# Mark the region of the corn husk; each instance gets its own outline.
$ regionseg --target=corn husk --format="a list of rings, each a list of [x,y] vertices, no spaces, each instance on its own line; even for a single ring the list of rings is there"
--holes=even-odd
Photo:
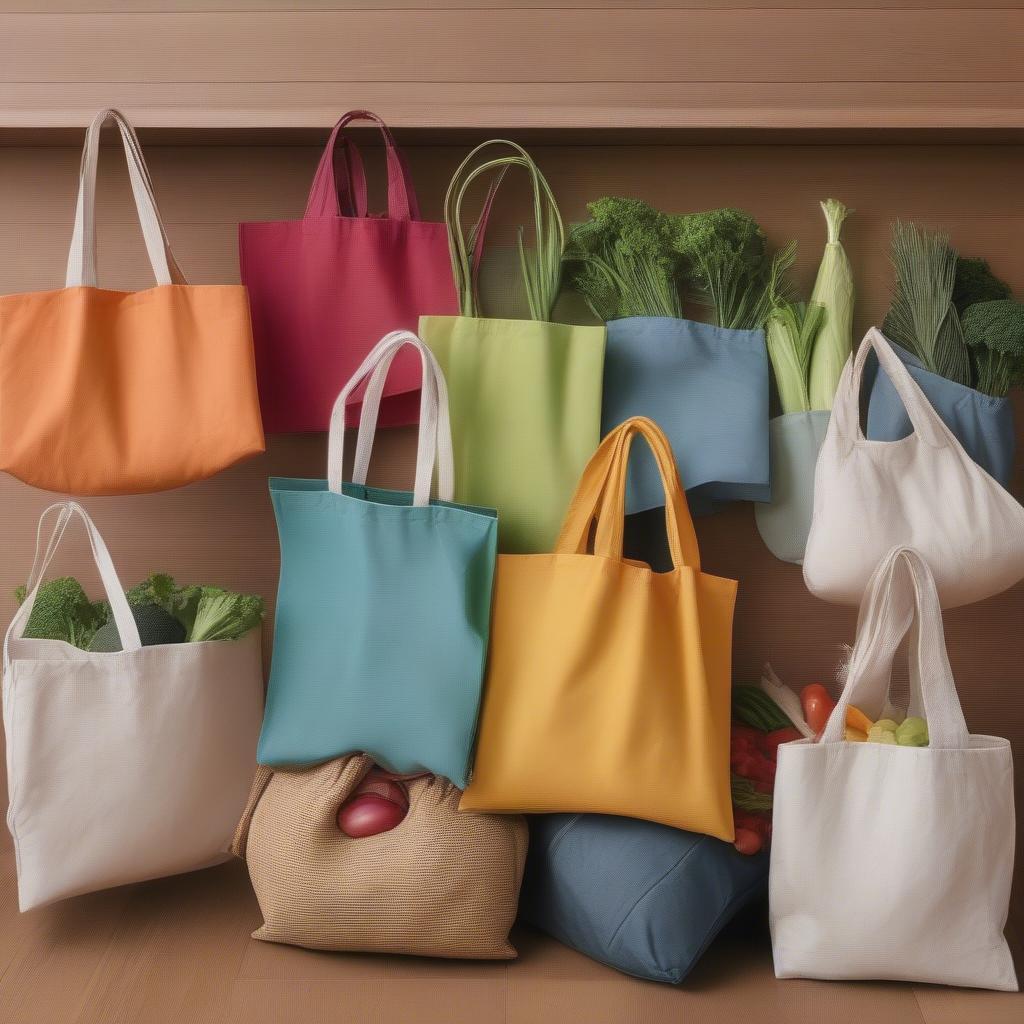
[[[765,328],[766,344],[775,377],[783,414],[806,411],[811,408],[808,387],[808,372],[816,338],[823,323],[825,311],[820,304],[781,302],[770,312]]]
[[[831,410],[841,374],[853,348],[853,316],[855,293],[851,265],[840,240],[841,227],[849,212],[840,201],[829,199],[820,204],[827,220],[828,237],[810,301],[824,307],[824,321],[817,338],[811,358],[808,386],[810,408],[816,410]]]

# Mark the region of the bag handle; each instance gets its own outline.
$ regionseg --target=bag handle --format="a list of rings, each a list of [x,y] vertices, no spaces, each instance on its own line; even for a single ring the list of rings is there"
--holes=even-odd
[[[379,116],[369,111],[353,110],[342,116],[332,129],[317,169],[308,199],[304,220],[343,216],[344,211],[339,200],[339,185],[337,181],[335,151],[339,142],[345,146],[346,197],[349,201],[348,208],[355,217],[367,217],[367,192],[365,174],[362,158],[357,146],[343,135],[344,128],[353,121],[366,120],[376,124],[385,141],[388,185],[388,217],[394,220],[421,220],[421,215],[407,160],[398,148],[392,132]]]
[[[9,644],[11,640],[22,638],[39,590],[49,566],[59,547],[69,522],[76,515],[82,520],[88,535],[94,561],[99,573],[118,631],[124,651],[138,651],[142,646],[137,626],[108,550],[97,528],[84,508],[73,500],[53,504],[43,511],[38,522],[35,552],[26,587],[26,598],[8,626],[4,644],[4,668],[9,669]],[[44,550],[42,543],[44,524],[53,512],[58,513],[49,539]]]
[[[669,443],[656,423],[645,417],[632,417],[607,434],[588,464],[568,510],[555,550],[559,553],[587,553],[592,524],[596,521],[593,548],[594,555],[616,559],[623,557],[626,486],[628,463],[634,437],[643,436],[655,459],[664,489],[666,531],[674,569],[688,567],[699,573],[701,567],[699,549],[693,523]]]
[[[848,705],[852,704],[869,708],[882,708],[888,700],[893,659],[908,629],[912,629],[909,653],[911,699],[909,712],[927,719],[930,748],[963,749],[969,745],[969,736],[946,651],[940,604],[933,576],[921,554],[911,547],[895,546],[881,559],[869,582],[860,609],[856,639],[843,692],[823,732],[822,742],[842,741]]]
[[[462,316],[481,316],[478,277],[486,229],[498,189],[510,168],[521,167],[529,174],[533,197],[535,239],[538,253],[557,249],[559,264],[565,244],[565,229],[557,203],[548,181],[527,151],[510,140],[495,139],[482,143],[472,150],[455,171],[446,192],[444,210],[454,277]],[[519,242],[522,273],[533,319],[548,318],[559,289],[534,271],[526,258],[520,229]],[[480,215],[467,240],[462,227],[462,213],[467,191],[478,177],[497,171],[497,176],[490,184]],[[493,146],[510,147],[514,153],[478,162],[478,154]]]
[[[872,327],[868,331],[861,345],[848,359],[838,384],[832,419],[844,454],[848,454],[856,442],[865,440],[860,423],[860,396],[863,373],[869,351],[873,349],[876,353],[881,367],[886,372],[907,412],[916,434],[926,443],[933,447],[940,448],[949,445],[950,433],[888,341],[877,328]]]
[[[152,269],[158,285],[187,284],[185,277],[175,260],[158,209],[150,176],[134,129],[122,113],[109,107],[98,112],[87,130],[80,169],[75,221],[66,270],[65,287],[97,287],[95,215],[96,179],[102,128],[111,120],[119,129],[126,158],[131,186],[143,236]]]
[[[420,355],[422,374],[419,431],[413,500],[414,507],[429,505],[434,466],[438,463],[438,496],[445,501],[452,500],[454,472],[446,389],[440,369],[428,347],[414,333],[403,330],[386,335],[367,356],[338,396],[333,407],[328,434],[328,488],[335,493],[342,493],[344,457],[346,405],[350,397],[366,379],[370,378],[361,414],[357,442],[357,472],[363,479],[353,479],[357,483],[364,483],[386,374],[397,351],[406,345],[414,347]],[[439,399],[443,395],[445,403],[444,413],[439,412]],[[383,365],[379,374],[372,373]]]

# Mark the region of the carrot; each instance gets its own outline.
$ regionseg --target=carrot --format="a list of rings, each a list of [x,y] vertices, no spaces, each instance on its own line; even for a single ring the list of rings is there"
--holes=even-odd
[[[860,709],[852,705],[848,705],[846,713],[845,725],[851,728],[867,734],[870,730],[873,723]]]

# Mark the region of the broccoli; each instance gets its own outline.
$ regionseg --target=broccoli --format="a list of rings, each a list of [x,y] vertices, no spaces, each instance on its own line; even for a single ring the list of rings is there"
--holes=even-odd
[[[957,256],[952,301],[960,315],[970,306],[978,303],[1011,298],[1011,288],[993,274],[987,261],[981,258],[970,258]]]
[[[975,368],[978,390],[997,397],[1004,397],[1013,385],[1024,383],[1024,305],[1009,298],[975,303],[966,308],[961,319],[961,325]]]
[[[673,246],[681,258],[685,282],[696,295],[714,310],[716,323],[720,326],[741,329],[762,327],[774,305],[787,297],[781,283],[796,254],[793,245],[770,258],[766,238],[758,223],[745,211],[732,208],[722,208],[672,218]]]
[[[96,631],[106,623],[109,617],[109,606],[104,602],[91,602],[78,581],[72,577],[59,577],[44,583],[38,590],[24,633],[27,638],[60,640],[86,650]],[[15,591],[19,604],[26,599],[25,587],[20,587]]]
[[[673,249],[670,219],[641,200],[621,197],[605,197],[587,205],[593,220],[573,227],[564,257],[570,282],[600,319],[609,320],[631,316],[681,317],[681,303],[676,279],[681,257]]]
[[[172,576],[164,573],[155,573],[125,593],[129,603],[133,608],[152,604],[159,607],[179,621],[188,634],[191,630],[194,622],[202,588],[194,585],[179,588]]]
[[[232,593],[213,587],[202,587],[193,625],[188,641],[194,642],[238,639],[260,624],[264,614],[264,602],[260,596]]]

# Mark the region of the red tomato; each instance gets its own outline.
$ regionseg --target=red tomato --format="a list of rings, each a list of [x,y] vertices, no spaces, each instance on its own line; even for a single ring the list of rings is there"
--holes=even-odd
[[[742,855],[753,855],[757,853],[761,850],[763,843],[760,835],[753,831],[745,828],[736,828],[734,846]]]
[[[818,682],[804,687],[800,696],[805,719],[812,730],[817,734],[823,730],[836,704],[831,698],[823,685]]]

